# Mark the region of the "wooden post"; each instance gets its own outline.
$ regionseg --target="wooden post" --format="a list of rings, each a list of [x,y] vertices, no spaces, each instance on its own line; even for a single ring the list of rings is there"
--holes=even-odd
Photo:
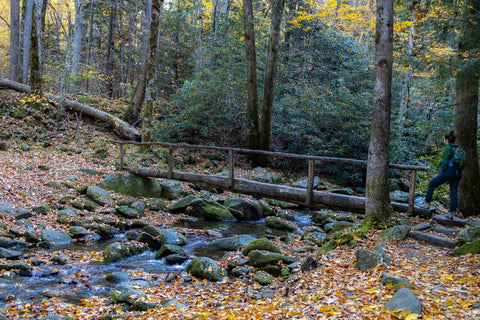
[[[119,145],[120,149],[120,170],[123,170],[124,168],[124,149],[123,144],[120,143]]]
[[[228,166],[229,176],[228,185],[229,187],[233,187],[234,183],[234,161],[233,150],[229,150],[228,155]]]
[[[170,146],[169,148],[168,161],[168,179],[172,179],[173,177],[173,171],[174,153],[174,146]]]
[[[306,199],[305,203],[308,207],[311,203],[313,195],[314,176],[315,170],[315,165],[314,160],[310,160],[312,159],[308,160],[308,177],[307,190]]]
[[[413,215],[415,210],[414,203],[415,192],[416,174],[416,170],[411,170],[410,186],[409,190],[408,207],[408,213],[409,215]]]

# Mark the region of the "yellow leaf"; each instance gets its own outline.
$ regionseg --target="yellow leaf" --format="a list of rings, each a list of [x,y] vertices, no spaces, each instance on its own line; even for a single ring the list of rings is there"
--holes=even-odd
[[[415,313],[413,313],[409,314],[409,315],[405,317],[405,320],[413,320],[417,319],[419,315]]]

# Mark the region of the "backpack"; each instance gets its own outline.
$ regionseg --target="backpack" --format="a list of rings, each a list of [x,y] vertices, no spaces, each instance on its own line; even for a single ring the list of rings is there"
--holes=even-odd
[[[452,159],[453,165],[454,167],[458,169],[462,169],[465,167],[466,163],[466,153],[462,148],[458,147],[456,147],[454,151],[454,155]]]

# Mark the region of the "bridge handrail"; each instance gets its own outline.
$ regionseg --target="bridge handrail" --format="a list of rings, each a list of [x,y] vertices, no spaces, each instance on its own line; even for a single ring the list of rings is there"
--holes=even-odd
[[[173,162],[174,150],[179,148],[224,151],[228,151],[229,155],[229,183],[233,185],[234,179],[233,156],[233,152],[242,153],[261,154],[280,157],[294,158],[308,160],[308,177],[306,203],[307,207],[310,202],[313,191],[313,183],[315,167],[315,161],[340,162],[355,165],[367,165],[369,161],[363,160],[322,156],[315,156],[278,152],[238,148],[201,145],[193,145],[185,143],[150,142],[124,141],[120,140],[109,140],[109,142],[120,145],[120,169],[124,170],[124,145],[129,144],[139,146],[160,146],[169,148],[168,164],[168,176],[173,177]],[[429,167],[397,164],[389,164],[389,168],[403,170],[410,170],[411,172],[408,204],[409,206],[408,211],[411,215],[414,211],[414,203],[416,171],[428,171]]]

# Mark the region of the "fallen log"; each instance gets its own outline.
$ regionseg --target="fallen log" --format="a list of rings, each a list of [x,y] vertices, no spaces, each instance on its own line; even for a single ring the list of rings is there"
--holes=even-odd
[[[227,177],[198,174],[179,172],[169,172],[165,170],[156,170],[145,168],[125,168],[126,171],[139,176],[172,179],[181,181],[205,184],[214,187],[242,194],[246,194],[258,197],[265,197],[297,204],[313,208],[325,208],[338,209],[359,212],[364,212],[365,208],[365,197],[351,196],[340,194],[318,191],[314,191],[310,200],[307,206],[307,190],[305,189],[265,183],[244,179],[237,178],[231,179]],[[392,202],[393,209],[398,212],[408,212],[408,204]],[[414,213],[423,216],[430,217],[432,213],[431,209],[426,209],[415,207]]]
[[[130,140],[139,141],[141,137],[140,133],[126,122],[108,113],[80,103],[65,99],[65,106],[75,111],[86,115],[101,121],[112,127],[117,134],[123,138]],[[9,80],[0,78],[0,87],[11,89],[23,93],[30,93],[31,91],[30,86]],[[60,97],[46,93],[45,97],[58,103],[60,102]]]

